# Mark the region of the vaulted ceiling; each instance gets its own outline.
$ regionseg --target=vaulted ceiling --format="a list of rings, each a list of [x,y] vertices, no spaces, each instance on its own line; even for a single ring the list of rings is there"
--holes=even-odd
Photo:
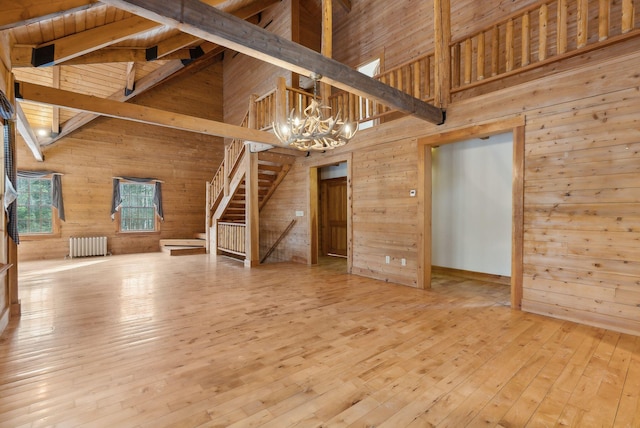
[[[11,54],[13,70],[16,80],[122,102],[145,91],[160,82],[198,63],[202,66],[218,58],[225,48],[182,32],[171,27],[135,15],[107,4],[91,0],[2,0],[0,19],[0,31],[7,30],[11,35],[13,46]],[[26,102],[21,102],[19,114],[21,134],[35,146],[51,144],[95,118],[95,115],[58,107]],[[258,23],[261,12],[281,0],[205,0],[208,4],[253,23]]]
[[[128,118],[145,118],[139,121],[165,126],[171,119],[154,110],[131,105],[119,109],[117,105],[188,69],[207,66],[218,59],[228,47],[299,73],[310,72],[322,74],[325,82],[364,97],[380,101],[401,111],[418,116],[433,123],[444,121],[443,112],[426,103],[363,75],[342,64],[266,31],[258,25],[263,11],[282,0],[183,0],[176,2],[135,0],[1,0],[0,30],[10,33],[12,68],[17,81],[22,82],[17,95],[24,100],[19,103],[17,111],[19,131],[37,159],[42,160],[41,148],[57,141],[101,115],[117,117],[121,110],[131,111]],[[246,129],[211,121],[200,121],[194,130],[208,129],[207,133],[241,138],[273,144],[278,142],[272,134],[258,131],[248,136]],[[343,10],[349,10],[350,0],[339,0]],[[318,3],[319,8],[322,0],[310,0]]]

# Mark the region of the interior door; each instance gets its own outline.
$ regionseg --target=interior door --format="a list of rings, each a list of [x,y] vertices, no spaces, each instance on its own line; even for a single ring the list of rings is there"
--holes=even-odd
[[[347,257],[347,177],[341,177],[332,179],[322,180],[320,185],[321,221],[321,250],[323,255],[335,255]]]

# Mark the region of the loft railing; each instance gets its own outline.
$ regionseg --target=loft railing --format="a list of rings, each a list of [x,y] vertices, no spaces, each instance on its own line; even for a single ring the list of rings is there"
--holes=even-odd
[[[293,110],[295,115],[301,116],[303,111],[310,103],[314,95],[303,90],[286,86],[286,79],[279,77],[275,89],[259,97],[253,97],[252,107],[253,111],[252,114],[253,124],[252,128],[262,130],[271,130],[274,122],[282,122]]]
[[[454,93],[519,73],[633,37],[640,33],[640,19],[636,19],[637,11],[640,7],[640,0],[545,0],[515,13],[481,31],[453,40],[450,46],[451,56],[450,73],[450,92]],[[434,54],[427,54],[378,75],[375,79],[424,101],[432,101],[434,94]],[[329,104],[333,111],[340,111],[351,120],[363,122],[379,118],[392,112],[389,108],[373,101],[342,91],[332,94]]]
[[[494,80],[518,73],[575,55],[634,36],[639,31],[634,17],[637,0],[547,0],[519,11],[486,29],[453,41],[451,45],[452,93],[466,89]]]
[[[431,53],[417,58],[372,77],[375,79],[424,101],[433,100],[434,88],[434,55]],[[342,117],[351,121],[356,121],[360,123],[380,118],[395,111],[378,102],[343,91],[340,91],[329,97],[329,104],[333,112],[342,112]]]

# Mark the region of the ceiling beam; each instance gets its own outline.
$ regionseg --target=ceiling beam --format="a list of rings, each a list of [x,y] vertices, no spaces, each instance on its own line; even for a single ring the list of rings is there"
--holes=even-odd
[[[128,103],[120,102],[97,97],[25,82],[17,82],[16,99],[47,105],[51,105],[98,114],[104,116],[170,128],[215,136],[235,138],[279,146],[283,146],[272,133],[247,128],[215,121]]]
[[[0,31],[30,24],[46,19],[52,19],[63,15],[88,9],[102,4],[94,0],[33,0],[26,2],[22,0],[11,0],[9,1],[4,1],[1,7],[2,11],[0,15]]]
[[[89,52],[114,44],[131,37],[137,34],[145,32],[158,26],[156,22],[150,21],[142,17],[135,16],[126,19],[102,26],[97,27],[58,39],[39,46],[33,49],[31,62],[33,66],[48,66],[61,64],[67,60],[77,57]]]
[[[138,15],[176,28],[182,31],[294,72],[309,76],[312,72],[322,75],[322,81],[338,88],[378,102],[407,114],[413,115],[435,124],[440,124],[444,122],[443,110],[371,78],[347,66],[300,45],[196,0],[181,0],[179,7],[170,2],[153,0],[103,0],[104,3],[110,4]]]
[[[36,160],[42,162],[44,159],[38,139],[33,130],[20,103],[15,103],[17,124],[17,129]]]
[[[164,59],[165,56],[185,47],[191,46],[195,43],[201,42],[201,39],[192,35],[185,33],[181,33],[173,37],[164,40],[157,45],[148,49],[147,59]],[[260,1],[256,1],[231,13],[233,15],[241,19],[247,20],[255,16],[274,4],[282,0],[262,0]]]

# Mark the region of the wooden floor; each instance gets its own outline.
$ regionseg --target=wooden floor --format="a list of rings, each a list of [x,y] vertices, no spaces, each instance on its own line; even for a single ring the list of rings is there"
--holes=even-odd
[[[436,278],[432,291],[422,291],[345,274],[344,261],[332,261],[316,267],[275,263],[250,270],[230,259],[197,255],[174,258],[158,254],[21,263],[20,275],[23,318],[13,323],[0,339],[0,427],[80,426],[97,427],[337,427],[522,426],[640,427],[640,338],[519,312],[508,308],[508,287],[442,277]]]

